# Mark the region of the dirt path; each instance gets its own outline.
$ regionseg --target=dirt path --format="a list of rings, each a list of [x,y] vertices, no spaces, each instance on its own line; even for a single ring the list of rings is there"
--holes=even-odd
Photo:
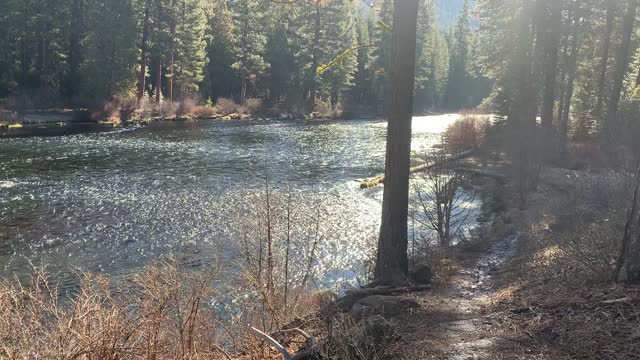
[[[416,297],[422,306],[422,311],[412,315],[411,326],[407,329],[403,337],[406,342],[403,346],[408,359],[488,359],[515,358],[513,354],[501,353],[501,349],[510,348],[502,346],[510,340],[501,338],[494,329],[490,316],[485,310],[496,293],[491,281],[492,274],[499,271],[504,262],[514,255],[518,236],[512,235],[494,245],[487,251],[477,256],[469,256],[467,260],[463,260],[463,267],[447,282],[435,287],[433,291]]]

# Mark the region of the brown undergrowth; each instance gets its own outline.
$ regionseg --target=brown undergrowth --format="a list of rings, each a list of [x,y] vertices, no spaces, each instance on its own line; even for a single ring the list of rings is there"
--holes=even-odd
[[[503,335],[517,340],[518,346],[527,348],[530,358],[557,359],[637,359],[640,352],[640,287],[615,284],[611,281],[624,222],[624,211],[620,211],[620,204],[627,204],[628,187],[624,178],[620,175],[580,172],[552,169],[543,174],[541,189],[532,198],[527,210],[519,212],[517,221],[522,234],[518,255],[495,279],[496,294],[487,310],[497,322]]]

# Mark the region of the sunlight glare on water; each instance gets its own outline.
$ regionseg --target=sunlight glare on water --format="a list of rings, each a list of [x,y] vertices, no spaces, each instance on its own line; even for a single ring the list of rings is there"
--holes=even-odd
[[[172,256],[193,263],[209,259],[229,260],[238,256],[239,219],[261,206],[250,201],[255,195],[264,193],[264,177],[267,173],[275,194],[283,193],[285,189],[294,189],[301,214],[300,221],[312,221],[316,209],[321,216],[322,242],[318,251],[318,283],[327,286],[351,280],[373,253],[380,219],[382,187],[360,190],[357,180],[379,175],[384,171],[386,123],[382,121],[351,120],[328,122],[210,122],[158,123],[140,129],[59,137],[0,139],[0,277],[29,273],[32,265],[46,265],[49,271],[57,275],[63,286],[75,286],[78,280],[74,270],[98,272],[119,276],[138,270],[151,260],[166,256]],[[414,122],[414,151],[438,142],[441,132],[456,119],[456,115],[417,117]]]

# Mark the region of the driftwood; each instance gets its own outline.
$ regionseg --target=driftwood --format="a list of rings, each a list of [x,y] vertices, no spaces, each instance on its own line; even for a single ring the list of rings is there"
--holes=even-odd
[[[316,350],[317,345],[315,339],[311,336],[302,330],[298,328],[291,329],[279,331],[275,333],[295,332],[299,333],[309,341],[311,345],[307,348],[297,353],[292,354],[282,345],[277,341],[270,335],[263,332],[254,327],[250,327],[250,329],[256,337],[260,338],[266,341],[283,356],[285,360],[301,360],[310,357]]]
[[[472,155],[476,152],[476,149],[472,149],[463,152],[457,155],[446,158],[443,162],[437,163],[427,163],[423,164],[410,168],[410,173],[414,173],[421,172],[428,170],[438,165],[442,165],[442,163],[447,163],[463,159],[468,157]],[[361,183],[359,187],[363,189],[373,187],[378,185],[384,183],[385,179],[385,175],[381,175],[376,177],[364,180]]]

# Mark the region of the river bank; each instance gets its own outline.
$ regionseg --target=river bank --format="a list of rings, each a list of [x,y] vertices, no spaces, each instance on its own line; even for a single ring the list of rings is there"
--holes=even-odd
[[[520,209],[512,183],[500,181],[504,186],[493,192],[502,209],[485,228],[494,230],[453,247],[445,258],[433,263],[435,274],[432,285],[428,290],[399,294],[378,300],[381,305],[370,308],[369,320],[352,319],[353,310],[340,318],[340,322],[349,324],[340,339],[323,327],[327,314],[326,309],[310,317],[302,328],[317,340],[338,348],[352,349],[347,358],[444,359],[571,359],[579,358],[610,359],[636,359],[639,349],[637,340],[640,327],[640,287],[611,283],[611,256],[617,252],[611,242],[618,234],[610,231],[620,226],[619,219],[607,210],[607,204],[618,204],[618,196],[628,192],[614,189],[620,178],[616,174],[545,168],[541,175],[539,189],[531,198],[526,209]],[[509,167],[493,166],[490,173],[509,180]],[[281,338],[286,345],[295,338]],[[593,209],[594,200],[600,201],[600,207]],[[599,184],[607,184],[608,190],[601,188]],[[585,218],[585,209],[592,213]],[[368,346],[376,340],[377,347]],[[488,208],[495,207],[488,201]]]

